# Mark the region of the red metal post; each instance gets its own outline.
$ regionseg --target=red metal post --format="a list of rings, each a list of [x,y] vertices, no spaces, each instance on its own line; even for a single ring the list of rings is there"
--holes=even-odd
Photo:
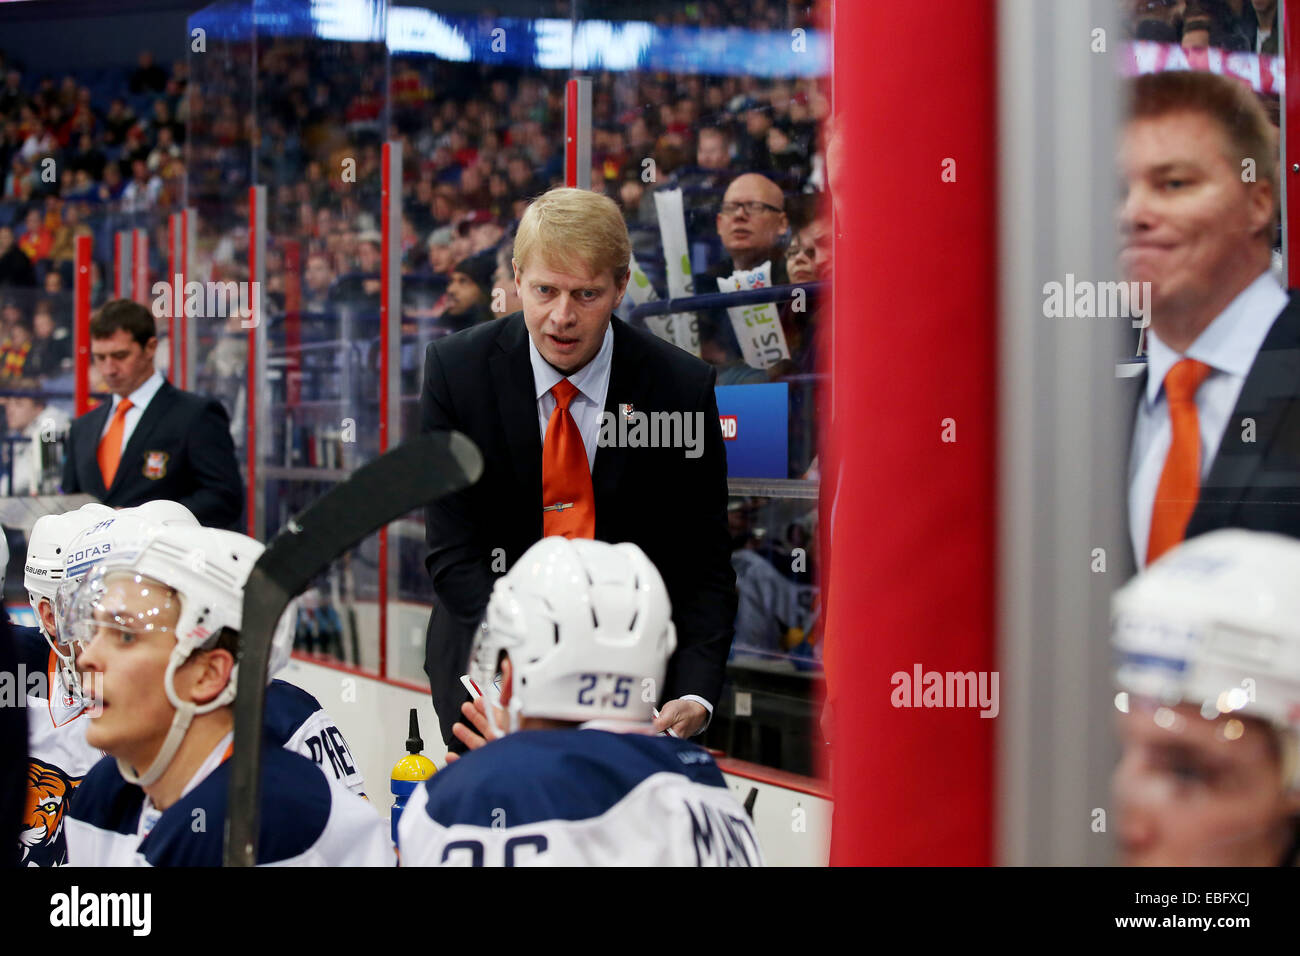
[[[576,187],[578,183],[578,165],[577,161],[579,120],[578,115],[578,80],[571,79],[566,82],[565,137],[564,181],[566,187]]]
[[[246,456],[247,462],[247,505],[248,535],[257,537],[257,511],[260,505],[258,500],[256,478],[257,456],[257,415],[259,399],[257,375],[257,326],[260,321],[260,303],[257,296],[249,295],[252,313],[248,335],[246,404],[247,418]],[[249,186],[249,239],[248,243],[249,283],[253,282],[258,273],[257,251],[258,245],[257,225],[258,221],[257,198],[257,186]]]
[[[92,236],[79,236],[75,238],[74,253],[74,323],[73,336],[76,347],[74,363],[74,414],[80,416],[90,409],[89,394],[89,368],[90,362],[89,329],[91,310],[93,240]]]
[[[382,147],[381,212],[381,263],[380,336],[379,415],[379,456],[389,450],[389,377],[392,372],[388,358],[390,339],[389,321],[390,289],[389,285],[392,217],[390,211],[390,199],[393,186],[391,174],[391,143],[385,142]],[[388,529],[386,524],[378,533],[378,624],[379,646],[378,671],[381,676],[387,677],[387,663],[389,551]]]
[[[832,149],[831,190],[840,208],[836,217],[830,445],[822,470],[833,494],[825,653],[833,724],[831,766],[835,805],[830,862],[839,865],[988,865],[993,857],[995,724],[963,708],[895,707],[899,671],[911,682],[918,664],[925,671],[993,671],[995,639],[997,454],[997,117],[996,4],[991,0],[951,4],[921,32],[911,28],[907,5],[835,4],[833,73],[839,153]],[[940,162],[954,156],[962,169],[958,182],[943,182]],[[953,416],[963,431],[959,442],[942,442],[943,420]],[[891,42],[863,56],[862,37],[890,36]],[[896,321],[899,290],[908,290],[908,321]],[[880,150],[881,130],[908,130]],[[928,63],[925,81],[917,84],[914,66]],[[935,263],[944,263],[944,281],[935,283]],[[897,362],[898,355],[924,356],[924,361]]]

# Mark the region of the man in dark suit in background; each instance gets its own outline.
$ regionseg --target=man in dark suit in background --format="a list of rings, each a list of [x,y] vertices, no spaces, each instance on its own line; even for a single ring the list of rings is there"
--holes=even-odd
[[[112,507],[128,507],[161,498],[186,505],[204,526],[233,528],[239,520],[243,506],[243,486],[235,456],[228,415],[218,400],[179,390],[164,380],[153,365],[157,342],[154,317],[147,307],[121,298],[106,303],[90,323],[91,350],[94,364],[114,398],[73,421],[61,485],[64,494],[89,493]]]
[[[1150,283],[1147,371],[1140,377],[1128,472],[1128,514],[1133,555],[1141,568],[1183,539],[1228,526],[1300,536],[1300,305],[1270,274],[1271,245],[1278,217],[1278,150],[1275,132],[1254,93],[1237,81],[1208,73],[1182,71],[1143,76],[1133,80],[1131,112],[1121,140],[1122,240],[1121,265],[1125,280]]]
[[[523,312],[434,341],[427,352],[421,410],[421,431],[454,428],[474,439],[485,460],[479,483],[426,509],[428,564],[436,598],[428,629],[426,667],[444,738],[450,743],[466,697],[459,680],[494,581],[543,535],[552,534],[638,544],[658,567],[671,597],[678,644],[663,687],[646,688],[662,706],[657,726],[688,738],[704,729],[719,698],[734,627],[736,600],[726,516],[726,465],[710,367],[675,347],[611,317],[627,288],[630,244],[624,221],[613,201],[585,190],[555,188],[530,205],[516,233],[514,272]],[[637,447],[629,428],[658,412],[683,424],[670,447]]]

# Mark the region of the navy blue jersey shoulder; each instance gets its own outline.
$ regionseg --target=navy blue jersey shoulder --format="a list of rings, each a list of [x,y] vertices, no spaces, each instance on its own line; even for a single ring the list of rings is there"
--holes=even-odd
[[[282,748],[310,716],[322,709],[319,701],[309,692],[286,681],[275,679],[268,685],[265,703],[264,728],[267,741]]]
[[[584,820],[604,814],[650,775],[666,772],[679,774],[696,783],[726,788],[726,783],[712,758],[699,746],[676,738],[636,734],[620,734],[595,730],[535,730],[516,732],[464,756],[426,782],[428,797],[426,812],[440,825],[492,826],[494,810],[503,809],[511,827],[549,820]]]
[[[15,625],[11,621],[10,628],[13,639],[18,663],[24,666],[27,676],[36,673],[47,673],[51,651],[50,646],[38,628]],[[23,685],[29,690],[39,688],[42,692],[35,696],[43,696],[48,693],[45,687],[45,680],[35,685],[28,682]]]
[[[115,758],[105,756],[93,766],[82,779],[76,790],[76,798],[70,802],[68,813],[70,817],[86,823],[98,829],[132,835],[137,831],[145,793],[140,787],[129,783],[121,775]]]
[[[318,842],[330,815],[332,796],[321,770],[307,758],[279,747],[264,744],[261,768],[261,799],[257,864],[275,863],[301,855]],[[221,866],[231,761],[226,760],[163,815],[139,847],[151,866]],[[196,833],[195,821],[204,820],[204,827]]]

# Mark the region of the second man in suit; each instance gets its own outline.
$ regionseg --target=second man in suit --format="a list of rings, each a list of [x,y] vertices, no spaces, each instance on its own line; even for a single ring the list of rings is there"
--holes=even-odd
[[[449,741],[465,695],[458,681],[493,584],[537,539],[552,534],[638,544],[660,570],[670,595],[679,644],[662,687],[638,687],[630,692],[651,695],[663,708],[658,726],[688,738],[704,729],[720,696],[737,605],[726,517],[726,463],[716,405],[713,368],[677,348],[611,316],[626,291],[631,246],[625,223],[613,201],[586,190],[554,189],[534,201],[521,220],[514,243],[515,284],[523,311],[439,340],[428,348],[421,405],[421,431],[454,428],[473,438],[485,458],[483,477],[475,486],[427,508],[428,567],[436,598],[427,633],[426,668],[444,737]],[[635,441],[632,428],[658,415],[681,426],[666,442]]]
[[[228,416],[219,401],[172,387],[153,366],[157,343],[155,319],[147,306],[123,299],[107,302],[90,322],[91,359],[113,398],[73,421],[62,477],[63,493],[89,493],[112,507],[128,507],[163,498],[184,504],[204,526],[233,529],[243,510],[243,486],[235,455]]]
[[[1121,264],[1126,281],[1149,283],[1149,360],[1136,407],[1128,473],[1128,514],[1134,558],[1141,568],[1183,540],[1227,526],[1300,536],[1300,305],[1276,281],[1269,270],[1280,197],[1276,132],[1253,92],[1238,81],[1209,73],[1178,71],[1141,76],[1133,81],[1130,113],[1121,142],[1121,175],[1125,196],[1120,213],[1122,236]]]

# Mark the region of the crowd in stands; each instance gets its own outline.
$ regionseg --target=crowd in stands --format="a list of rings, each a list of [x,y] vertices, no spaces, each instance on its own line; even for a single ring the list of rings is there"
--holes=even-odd
[[[159,65],[145,52],[132,69],[43,77],[8,61],[0,65],[0,167],[6,171],[0,225],[0,380],[49,387],[52,373],[69,371],[72,239],[87,232],[96,236],[95,302],[104,298],[104,265],[112,260],[104,212],[150,228],[150,282],[167,275],[165,214],[187,202],[199,210],[198,245],[191,278],[247,281],[247,186],[255,180],[268,186],[266,292],[273,348],[284,347],[285,314],[297,314],[304,353],[299,372],[308,391],[314,374],[305,347],[340,337],[339,314],[363,323],[379,314],[381,147],[386,138],[402,143],[403,393],[416,395],[424,341],[519,309],[509,261],[514,227],[530,199],[563,181],[564,73],[388,56],[380,45],[277,38],[258,44],[256,115],[246,59],[234,54]],[[592,75],[592,186],[624,209],[638,261],[662,297],[667,294],[654,192],[681,187],[697,291],[715,291],[714,277],[770,260],[772,284],[818,281],[829,276],[823,128],[829,109],[826,79],[599,72]],[[808,309],[780,308],[791,357],[767,369],[747,368],[724,313],[701,313],[701,356],[721,367],[720,383],[812,378],[817,304]],[[242,421],[247,352],[244,331],[235,318],[204,329],[197,386],[222,398],[236,423]],[[706,1],[674,14],[628,13],[654,22],[774,29],[813,26],[807,6]],[[791,477],[816,477],[812,387],[806,381],[792,393]],[[766,207],[734,199],[723,216],[728,190],[742,174],[759,174]],[[335,372],[346,361],[336,351],[322,350],[318,363]],[[378,353],[348,345],[363,369]],[[811,529],[795,523],[788,534],[806,537]],[[49,159],[57,175],[41,176]],[[780,628],[782,642],[796,622]]]
[[[1215,48],[1230,51],[1243,51],[1276,56],[1280,53],[1277,0],[1129,0],[1126,25],[1129,36],[1139,40],[1178,44],[1187,49]]]

